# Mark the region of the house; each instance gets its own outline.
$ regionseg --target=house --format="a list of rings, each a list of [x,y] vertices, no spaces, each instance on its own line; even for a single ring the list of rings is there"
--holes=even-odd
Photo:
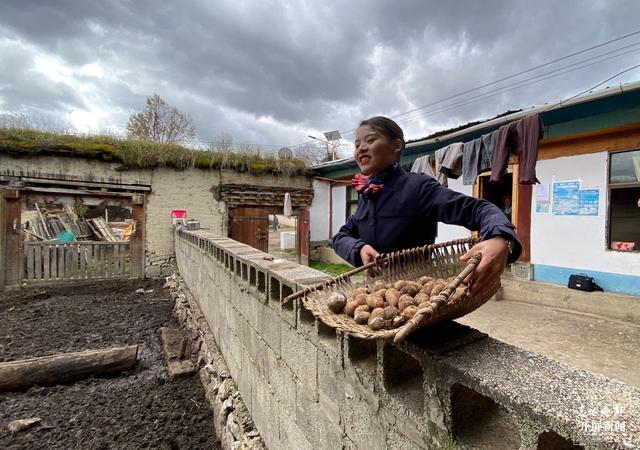
[[[456,142],[467,142],[497,129],[502,125],[539,112],[545,126],[544,138],[540,141],[536,168],[539,185],[519,185],[519,165],[517,157],[512,155],[504,182],[500,184],[489,183],[487,174],[480,174],[472,187],[463,185],[462,178],[448,180],[451,189],[499,204],[506,195],[512,199],[512,219],[523,244],[523,251],[517,266],[517,273],[532,280],[566,285],[570,273],[585,273],[593,277],[605,290],[640,296],[640,81],[590,93],[567,101],[515,112],[408,143],[401,159],[403,167],[410,167],[414,160]],[[328,242],[357,206],[357,194],[350,184],[350,179],[358,170],[353,157],[314,166],[318,175],[313,182],[315,195],[311,211],[311,241],[317,245]],[[470,232],[462,227],[439,224],[438,242],[468,236]]]

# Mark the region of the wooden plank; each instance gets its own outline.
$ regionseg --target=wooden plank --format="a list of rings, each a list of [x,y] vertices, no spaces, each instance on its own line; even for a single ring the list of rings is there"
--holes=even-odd
[[[26,259],[27,263],[27,279],[31,281],[32,280],[34,280],[34,275],[35,259],[34,261],[35,253],[35,246],[26,246],[25,249],[27,257]]]
[[[64,259],[65,251],[65,246],[63,243],[62,245],[58,245],[58,250],[57,248],[58,254],[58,279],[64,279],[66,275],[65,268],[65,257]]]
[[[123,252],[122,245],[118,243],[116,245],[115,243],[116,251],[116,266],[115,264],[116,269],[115,273],[119,276],[122,275],[122,258]]]
[[[43,279],[46,280],[50,279],[50,245],[48,244],[43,244],[41,248],[42,248],[43,268]]]
[[[80,258],[79,265],[80,265],[79,276],[81,278],[86,278],[86,250],[87,246],[83,244],[78,244],[79,260]]]
[[[34,246],[34,279],[37,280],[41,280],[42,276],[42,257],[41,246]]]
[[[58,279],[58,272],[57,267],[58,267],[57,263],[58,259],[58,245],[56,244],[52,244],[51,247],[51,273],[50,278],[53,279]]]
[[[97,275],[100,279],[104,277],[105,269],[105,251],[106,247],[99,247],[99,248],[98,268]]]

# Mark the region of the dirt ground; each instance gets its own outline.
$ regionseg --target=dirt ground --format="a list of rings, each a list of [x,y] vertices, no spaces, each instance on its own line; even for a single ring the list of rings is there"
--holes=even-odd
[[[172,302],[168,293],[159,282],[147,280],[138,282],[111,282],[79,287],[41,288],[18,292],[0,293],[0,362],[67,352],[139,344],[138,363],[133,370],[114,375],[88,379],[71,384],[48,387],[33,387],[26,391],[0,393],[0,449],[137,449],[141,448],[168,449],[220,449],[215,439],[212,414],[197,375],[170,382],[163,359],[159,327],[177,325],[172,315]],[[39,417],[43,421],[31,429],[11,434],[6,425],[12,420]],[[153,292],[148,294],[135,294],[135,290],[142,287]]]

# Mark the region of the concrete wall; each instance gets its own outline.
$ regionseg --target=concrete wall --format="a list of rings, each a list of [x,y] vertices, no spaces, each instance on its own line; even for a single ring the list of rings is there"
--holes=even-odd
[[[582,180],[582,188],[600,188],[599,211],[597,216],[562,216],[536,212],[534,187],[531,215],[531,261],[534,265],[534,280],[567,284],[569,273],[586,272],[592,275],[605,290],[640,295],[640,253],[607,250],[607,185],[608,152],[597,153],[537,161],[537,176],[541,183],[550,184],[556,181]]]
[[[139,170],[122,170],[122,164],[81,158],[44,156],[16,158],[0,153],[0,175],[42,178],[57,180],[86,181],[146,186],[151,188],[151,192],[147,195],[145,209],[146,227],[145,232],[146,276],[155,276],[170,273],[174,253],[173,248],[173,229],[171,224],[170,213],[172,209],[186,209],[188,216],[199,220],[202,226],[218,234],[227,235],[227,205],[216,197],[215,187],[221,184],[242,184],[302,188],[310,188],[310,181],[305,177],[297,177],[255,176],[229,171],[190,169],[182,171],[166,168]]]
[[[640,392],[625,385],[499,342],[477,331],[454,322],[419,333],[401,345],[356,339],[329,328],[308,312],[298,300],[285,306],[280,300],[302,286],[318,282],[324,275],[306,267],[284,261],[269,261],[257,250],[207,231],[180,231],[176,237],[176,257],[179,271],[205,318],[198,327],[212,335],[264,442],[270,449],[324,449],[507,448],[511,449],[566,448],[570,441],[583,443],[587,448],[617,448],[623,445],[640,446]],[[601,429],[598,423],[616,423],[616,431]]]

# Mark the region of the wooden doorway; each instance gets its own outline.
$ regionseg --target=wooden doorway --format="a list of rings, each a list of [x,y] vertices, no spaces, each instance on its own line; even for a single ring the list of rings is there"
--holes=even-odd
[[[233,239],[251,246],[268,254],[269,230],[269,220],[268,209],[256,207],[236,207],[230,209],[229,214],[230,225],[229,228],[229,236]]]

